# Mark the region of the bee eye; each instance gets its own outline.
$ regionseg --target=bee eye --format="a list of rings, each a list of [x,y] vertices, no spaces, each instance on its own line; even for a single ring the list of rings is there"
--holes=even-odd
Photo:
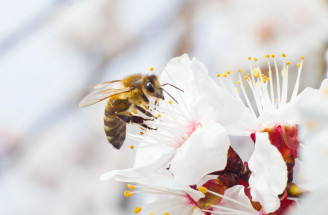
[[[155,91],[155,90],[151,82],[148,81],[145,86],[146,90],[150,92],[150,93],[154,93]]]

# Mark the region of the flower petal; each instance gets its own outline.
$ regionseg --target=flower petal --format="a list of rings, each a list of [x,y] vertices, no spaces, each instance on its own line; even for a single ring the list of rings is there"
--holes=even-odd
[[[249,167],[252,173],[249,180],[249,184],[251,189],[251,194],[253,198],[253,201],[258,201],[263,207],[266,213],[273,212],[279,208],[280,204],[280,200],[278,195],[282,194],[286,186],[287,182],[287,168],[285,163],[280,153],[277,148],[270,143],[267,133],[256,133],[256,137],[255,150],[249,161]]]
[[[227,153],[230,143],[226,130],[218,123],[213,123],[213,124],[203,127],[198,128],[194,133],[178,150],[176,155],[172,160],[170,169],[176,179],[177,183],[183,184],[190,185],[196,184],[200,179],[211,172],[223,170],[225,168],[227,160]]]

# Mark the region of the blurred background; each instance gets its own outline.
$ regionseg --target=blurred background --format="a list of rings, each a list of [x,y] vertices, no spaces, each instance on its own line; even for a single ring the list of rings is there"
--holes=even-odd
[[[126,142],[120,151],[116,150],[107,142],[103,129],[104,102],[82,109],[78,107],[78,102],[88,93],[88,87],[100,82],[115,79],[120,79],[128,74],[137,73],[147,73],[152,66],[159,73],[171,58],[186,53],[204,63],[214,80],[216,73],[247,67],[248,63],[247,56],[259,57],[265,66],[264,55],[269,54],[280,55],[283,51],[295,67],[301,56],[306,56],[302,75],[301,88],[306,86],[317,87],[325,76],[325,52],[328,47],[328,0],[250,0],[246,1],[228,0],[177,0],[173,1],[163,0],[66,0],[33,0],[25,1],[13,0],[0,2],[0,96],[1,100],[0,113],[0,214],[11,215],[59,215],[113,215],[132,214],[132,210],[136,205],[136,199],[125,199],[122,194],[125,189],[125,184],[114,182],[99,182],[99,176],[110,170],[132,167],[135,151],[129,148],[130,144]]]

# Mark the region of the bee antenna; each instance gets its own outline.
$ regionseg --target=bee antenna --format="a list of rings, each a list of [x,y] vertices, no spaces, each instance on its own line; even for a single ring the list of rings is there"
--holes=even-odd
[[[171,96],[164,88],[159,88],[161,89],[166,93],[178,104],[177,100],[175,99],[173,99],[175,98]]]
[[[163,86],[168,85],[173,87],[177,89],[177,90],[181,90],[179,91],[184,92],[183,90],[169,83],[166,83],[161,86]]]

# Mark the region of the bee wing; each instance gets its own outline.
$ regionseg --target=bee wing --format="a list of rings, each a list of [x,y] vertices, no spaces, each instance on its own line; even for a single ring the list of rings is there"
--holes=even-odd
[[[121,80],[114,80],[116,81],[111,81],[105,82],[98,84],[93,87],[93,91],[86,96],[82,100],[79,104],[79,107],[84,107],[95,104],[96,103],[108,98],[112,96],[131,91],[131,88],[125,87],[123,87],[122,82]]]

